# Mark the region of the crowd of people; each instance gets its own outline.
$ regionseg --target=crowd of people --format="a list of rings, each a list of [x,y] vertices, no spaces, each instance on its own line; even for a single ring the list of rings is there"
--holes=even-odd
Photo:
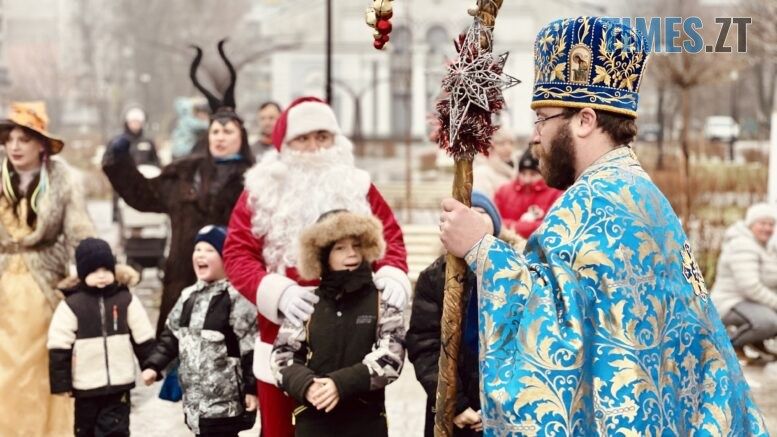
[[[71,170],[57,155],[66,144],[48,131],[45,107],[38,103],[14,103],[0,130],[5,150],[0,191],[0,352],[0,394],[0,430],[0,436],[129,435],[130,391],[136,384],[136,359],[144,385],[167,377],[182,390],[183,421],[197,436],[235,436],[260,418],[263,436],[388,436],[384,389],[401,375],[407,355],[427,396],[425,435],[433,435],[447,257],[438,258],[411,284],[402,229],[368,172],[356,167],[352,145],[329,105],[316,97],[299,97],[284,108],[270,101],[257,108],[259,134],[253,142],[234,102],[236,74],[220,43],[217,48],[233,80],[220,99],[195,79],[202,51],[192,63],[191,78],[208,102],[208,121],[195,117],[196,107],[185,108],[200,133],[175,134],[177,159],[147,179],[136,167],[143,163],[160,164],[153,142],[143,135],[144,112],[128,111],[124,132],[109,143],[101,166],[117,195],[136,210],[169,215],[172,230],[156,330],[131,290],[138,273],[119,264],[107,242],[97,238]],[[739,366],[747,345],[769,355],[767,341],[777,335],[777,252],[770,243],[777,218],[777,206],[757,203],[726,233],[715,286],[708,291],[680,222],[629,146],[635,138],[638,90],[619,68],[599,66],[598,51],[613,48],[636,77],[643,75],[647,48],[633,29],[605,18],[584,17],[555,21],[541,30],[535,48],[537,74],[532,104],[538,119],[526,150],[514,151],[514,137],[505,126],[495,134],[490,153],[476,158],[471,208],[449,198],[443,201],[439,227],[446,252],[466,260],[455,416],[455,435],[687,435],[709,431],[733,437],[768,433]],[[597,77],[578,70],[567,82],[548,50],[578,61],[580,69],[597,67]],[[550,91],[561,84],[570,89],[565,94]],[[77,276],[68,275],[73,260]]]

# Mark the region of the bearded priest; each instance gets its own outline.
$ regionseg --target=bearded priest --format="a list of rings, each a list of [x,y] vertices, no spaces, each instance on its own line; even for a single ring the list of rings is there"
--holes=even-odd
[[[636,132],[638,90],[648,56],[646,39],[617,19],[581,17],[554,21],[541,30],[535,42],[535,82],[531,107],[537,114],[533,139],[542,174],[549,186],[566,190],[550,209],[539,228],[531,236],[522,254],[489,234],[478,214],[452,199],[443,200],[442,241],[452,254],[464,257],[478,278],[481,394],[485,435],[544,436],[685,436],[698,435],[749,436],[768,435],[761,414],[753,400],[730,341],[711,300],[688,239],[672,207],[641,166],[630,146]]]

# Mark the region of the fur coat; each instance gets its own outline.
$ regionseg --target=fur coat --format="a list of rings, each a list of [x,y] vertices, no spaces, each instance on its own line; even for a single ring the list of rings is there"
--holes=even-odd
[[[0,221],[0,272],[4,271],[14,254],[21,254],[32,276],[54,308],[62,296],[56,289],[57,282],[68,276],[69,265],[74,248],[83,238],[94,236],[94,229],[87,212],[83,193],[76,176],[68,165],[57,159],[51,159],[48,164],[48,190],[40,202],[36,225],[33,232],[17,241],[11,236],[13,232]]]
[[[243,190],[243,173],[251,164],[247,161],[235,161],[223,164],[220,170],[208,155],[194,155],[166,165],[158,177],[147,179],[137,169],[128,151],[122,151],[109,147],[103,159],[103,169],[113,187],[128,205],[140,211],[169,214],[171,225],[170,248],[165,267],[162,299],[157,329],[158,334],[164,329],[166,318],[184,288],[196,282],[191,260],[197,232],[205,225],[227,225],[233,206]]]

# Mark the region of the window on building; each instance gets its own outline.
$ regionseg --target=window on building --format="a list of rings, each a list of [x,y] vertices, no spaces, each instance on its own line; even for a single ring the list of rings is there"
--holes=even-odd
[[[435,112],[435,103],[440,91],[441,82],[446,72],[446,63],[455,55],[455,51],[453,41],[448,32],[442,25],[432,25],[428,30],[426,34],[427,52],[425,70],[426,86],[426,103],[427,113]]]
[[[412,55],[410,48],[412,37],[410,30],[405,26],[394,28],[391,34],[391,52],[390,56],[391,74],[391,136],[402,137],[408,132],[411,127],[412,83]]]

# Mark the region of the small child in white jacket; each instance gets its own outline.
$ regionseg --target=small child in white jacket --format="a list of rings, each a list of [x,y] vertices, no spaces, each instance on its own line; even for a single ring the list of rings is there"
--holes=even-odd
[[[154,348],[154,331],[139,300],[132,295],[127,287],[131,282],[126,274],[116,274],[115,259],[107,242],[99,239],[88,238],[80,242],[76,250],[76,264],[80,283],[65,292],[67,296],[56,309],[49,328],[48,343],[50,367],[50,385],[52,393],[75,396],[75,433],[76,437],[98,435],[129,436],[129,423],[130,407],[129,392],[135,385],[135,354],[141,362],[146,359]]]

